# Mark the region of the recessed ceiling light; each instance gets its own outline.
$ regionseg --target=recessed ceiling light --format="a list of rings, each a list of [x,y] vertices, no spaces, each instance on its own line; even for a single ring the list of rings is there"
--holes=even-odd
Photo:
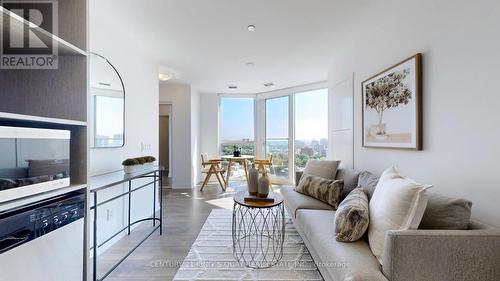
[[[247,28],[249,32],[252,32],[256,30],[256,27],[253,25],[249,25]]]
[[[251,67],[255,66],[255,63],[251,62],[247,62],[246,65],[247,66]]]
[[[159,73],[158,78],[159,76],[159,80],[163,81],[167,81],[173,78],[173,75],[171,74],[163,73]]]
[[[263,84],[265,87],[269,87],[274,86],[274,83],[272,82],[268,82]]]
[[[230,89],[236,89],[239,87],[235,85],[231,85],[227,87]]]

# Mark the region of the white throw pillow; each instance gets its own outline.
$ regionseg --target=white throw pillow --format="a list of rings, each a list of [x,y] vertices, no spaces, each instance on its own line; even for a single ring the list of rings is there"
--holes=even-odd
[[[428,197],[424,191],[432,185],[424,185],[402,176],[400,174],[396,167],[391,167],[383,172],[380,178],[374,193],[369,203],[370,223],[368,231],[368,236],[370,248],[381,264],[383,252],[386,232],[392,230],[417,229],[423,216],[427,203]]]

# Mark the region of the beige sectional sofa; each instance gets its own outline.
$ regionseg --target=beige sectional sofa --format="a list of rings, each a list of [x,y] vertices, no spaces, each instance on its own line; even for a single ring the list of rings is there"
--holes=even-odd
[[[346,281],[376,281],[380,280],[403,281],[461,281],[487,281],[500,280],[500,231],[475,222],[471,223],[468,230],[400,230],[386,232],[383,266],[381,265],[372,253],[367,239],[362,239],[352,243],[336,242],[334,233],[335,213],[332,207],[311,197],[298,193],[291,187],[282,187],[281,192],[285,199],[285,205],[290,216],[325,280]],[[346,185],[353,184],[353,180],[357,180],[350,172],[339,170],[337,176],[345,175],[344,181]]]

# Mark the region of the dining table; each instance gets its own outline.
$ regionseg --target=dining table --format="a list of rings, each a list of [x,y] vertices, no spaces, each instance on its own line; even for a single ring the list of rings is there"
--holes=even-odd
[[[234,155],[225,155],[221,157],[222,159],[228,162],[227,174],[226,179],[226,183],[225,181],[226,189],[229,184],[230,177],[233,163],[238,163],[242,164],[244,169],[245,175],[248,184],[248,161],[254,159],[254,156],[250,155],[232,156]]]

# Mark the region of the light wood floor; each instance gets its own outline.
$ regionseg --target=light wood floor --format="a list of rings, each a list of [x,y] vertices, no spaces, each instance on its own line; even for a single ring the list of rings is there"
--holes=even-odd
[[[225,194],[217,183],[211,183],[204,188],[203,192],[199,192],[199,188],[191,190],[164,189],[163,196],[163,235],[159,236],[158,230],[105,279],[111,281],[137,281],[141,280],[156,281],[163,281],[172,280],[196,238],[211,210],[215,208],[232,208],[232,194],[245,189],[245,185],[240,182],[232,182]],[[149,221],[139,227],[129,236],[123,238],[100,256],[98,270],[101,276],[106,271],[138,242],[144,237],[144,233],[150,232],[153,226]]]

